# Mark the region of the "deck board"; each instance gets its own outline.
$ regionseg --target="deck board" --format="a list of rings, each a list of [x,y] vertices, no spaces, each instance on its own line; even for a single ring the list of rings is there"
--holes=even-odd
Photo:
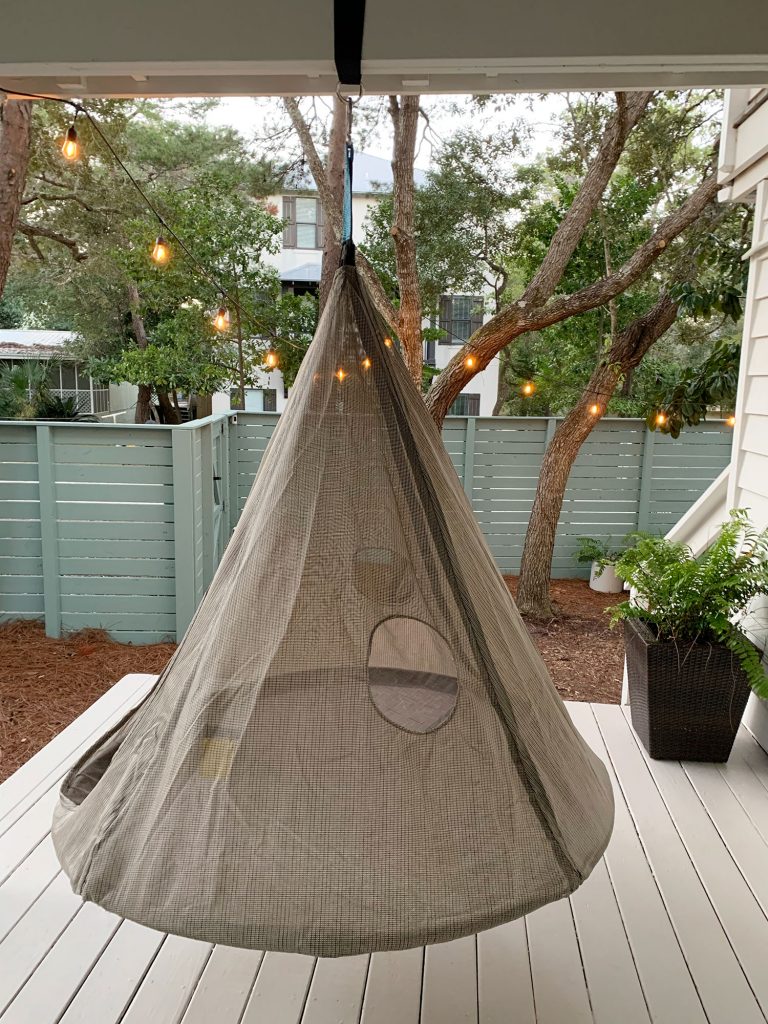
[[[616,821],[612,843],[590,878],[573,896],[482,934],[427,948],[333,960],[235,949],[162,934],[81,902],[59,869],[48,830],[59,781],[73,761],[147,692],[154,678],[136,675],[120,682],[0,788],[0,1023],[5,1024],[228,1024],[512,1024],[720,1024],[764,1022],[768,1019],[768,973],[763,968],[768,930],[768,756],[743,729],[727,766],[654,762],[645,755],[622,708],[603,705],[568,705],[576,726],[606,764],[616,793]]]

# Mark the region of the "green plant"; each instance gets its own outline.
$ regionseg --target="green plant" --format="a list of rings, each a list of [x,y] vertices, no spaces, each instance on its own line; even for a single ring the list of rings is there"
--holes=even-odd
[[[711,546],[698,558],[694,557],[689,547],[662,537],[640,536],[633,547],[624,552],[616,564],[616,571],[632,588],[634,596],[610,609],[612,625],[625,620],[642,620],[651,628],[659,641],[671,641],[686,645],[693,643],[719,643],[728,647],[739,660],[753,689],[759,696],[768,698],[768,681],[759,652],[737,625],[755,596],[768,594],[768,529],[760,532],[751,526],[746,509],[734,509]]]
[[[596,563],[598,576],[602,574],[605,568],[610,565],[615,565],[625,549],[626,544],[620,542],[622,546],[612,547],[610,543],[614,538],[606,538],[580,537],[575,560],[580,564]]]
[[[39,403],[49,394],[47,379],[47,363],[33,361],[26,361],[22,363],[7,365],[0,368],[0,418],[9,419],[35,419]]]

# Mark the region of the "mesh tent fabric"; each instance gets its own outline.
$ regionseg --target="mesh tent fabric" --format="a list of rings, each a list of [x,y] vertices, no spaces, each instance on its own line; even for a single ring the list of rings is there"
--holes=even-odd
[[[352,266],[338,270],[328,303],[217,573],[180,646],[147,699],[77,762],[64,781],[52,828],[56,852],[77,893],[111,911],[154,928],[235,946],[336,956],[449,940],[523,915],[574,890],[587,876],[607,845],[613,821],[612,792],[605,768],[576,732],[493,561],[435,425]]]

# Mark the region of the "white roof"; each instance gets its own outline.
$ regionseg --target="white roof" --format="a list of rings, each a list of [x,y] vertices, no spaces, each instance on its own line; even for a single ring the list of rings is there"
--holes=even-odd
[[[76,338],[76,334],[70,331],[6,329],[0,329],[0,356],[15,356],[21,358],[45,358],[65,354],[60,351],[66,344]]]

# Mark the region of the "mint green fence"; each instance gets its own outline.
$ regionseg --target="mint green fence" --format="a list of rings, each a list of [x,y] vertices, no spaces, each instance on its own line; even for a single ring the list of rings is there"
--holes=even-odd
[[[44,618],[49,635],[87,627],[106,628],[116,639],[144,643],[182,634],[211,579],[246,498],[277,419],[277,414],[218,415],[178,427],[113,424],[0,424],[0,620]],[[617,538],[638,527],[666,533],[729,462],[732,434],[719,420],[689,429],[677,440],[647,431],[642,420],[604,419],[596,426],[573,467],[559,525],[553,567],[556,578],[586,574],[573,560],[579,536]],[[544,448],[557,423],[553,418],[454,418],[445,422],[444,441],[502,572],[517,571]]]

